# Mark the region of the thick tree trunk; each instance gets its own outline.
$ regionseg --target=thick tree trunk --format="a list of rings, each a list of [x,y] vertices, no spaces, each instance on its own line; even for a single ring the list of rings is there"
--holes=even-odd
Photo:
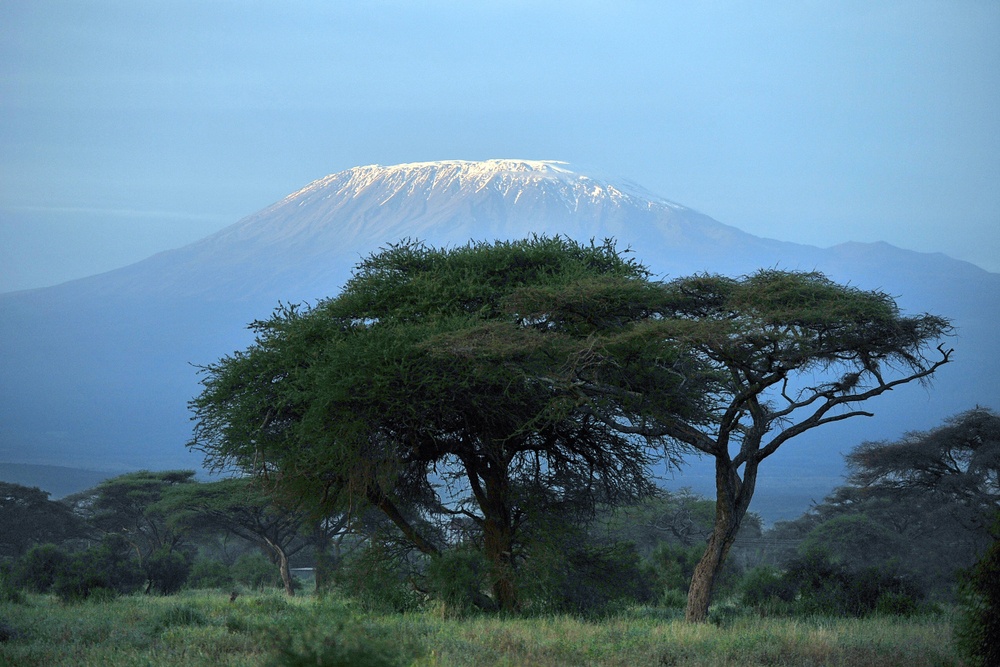
[[[515,579],[513,552],[515,530],[510,503],[510,484],[507,475],[507,462],[498,463],[494,461],[487,465],[482,475],[485,486],[485,494],[477,495],[484,518],[483,525],[484,551],[491,566],[491,587],[494,600],[502,611],[516,611],[519,607]]]
[[[715,523],[704,554],[695,568],[689,590],[685,617],[687,622],[704,622],[707,618],[716,582],[748,509],[755,486],[757,463],[747,464],[742,481],[735,467],[728,458],[716,457],[716,482],[717,490]]]
[[[706,551],[696,566],[692,578],[689,590],[685,618],[689,622],[702,622],[706,620],[714,589],[716,579],[722,568],[731,546],[735,538],[735,532],[738,528],[734,529],[729,525],[720,525],[717,520],[715,528],[706,545]],[[727,537],[731,531],[733,537]]]
[[[515,611],[518,607],[512,552],[513,544],[513,535],[509,525],[504,525],[488,518],[484,523],[484,550],[491,567],[492,591],[494,600],[500,609],[506,611]]]

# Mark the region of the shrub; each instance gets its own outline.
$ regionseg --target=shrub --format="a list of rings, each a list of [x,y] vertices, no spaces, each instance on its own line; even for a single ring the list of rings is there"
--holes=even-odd
[[[150,589],[165,595],[175,593],[181,589],[188,577],[191,570],[191,563],[189,557],[178,551],[161,548],[147,558],[144,567],[149,583]]]
[[[78,601],[98,595],[102,597],[135,591],[146,578],[136,561],[130,557],[129,546],[119,535],[109,535],[99,546],[90,548],[72,556],[58,571],[51,589],[62,601]]]
[[[377,542],[344,562],[334,575],[334,581],[341,591],[358,602],[366,611],[381,613],[402,612],[417,609],[420,600],[415,590],[406,580],[400,559],[392,556],[383,546]]]
[[[477,599],[481,598],[488,571],[488,566],[480,551],[470,547],[458,547],[431,559],[428,564],[425,574],[426,586],[436,598],[442,601],[448,611],[461,612],[469,611],[475,606]]]
[[[740,594],[744,604],[755,609],[759,613],[779,613],[788,611],[797,594],[797,587],[792,579],[783,575],[779,570],[770,566],[763,566],[754,569],[747,573],[739,584]]]
[[[1000,539],[995,537],[993,542],[975,565],[960,576],[961,612],[955,627],[955,638],[958,649],[968,660],[970,665],[978,667],[991,667],[1000,664],[1000,610]],[[1000,536],[1000,514],[993,529],[995,536]]]
[[[212,559],[198,559],[193,562],[187,581],[187,587],[192,588],[231,588],[234,583],[234,579],[229,566],[220,561]]]
[[[48,592],[52,587],[59,572],[64,569],[71,556],[61,548],[53,544],[35,545],[15,563],[10,574],[10,581],[12,586],[26,589],[41,593]]]
[[[25,597],[21,589],[14,584],[12,574],[12,568],[8,562],[0,563],[0,602],[6,602],[20,604],[25,601]]]
[[[863,617],[879,611],[892,611],[896,613],[914,613],[920,609],[923,595],[907,576],[892,565],[852,569],[841,563],[832,561],[825,551],[813,549],[790,563],[784,576],[797,593],[794,609],[800,613],[844,616]]]
[[[520,577],[524,591],[524,597],[532,611],[543,613],[570,613],[588,615],[601,615],[613,610],[624,603],[648,603],[654,601],[655,595],[649,578],[640,566],[640,558],[633,544],[594,545],[590,544],[575,545],[563,543],[535,544]]]

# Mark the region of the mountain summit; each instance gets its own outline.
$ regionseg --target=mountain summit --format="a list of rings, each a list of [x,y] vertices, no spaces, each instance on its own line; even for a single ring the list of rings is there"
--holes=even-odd
[[[614,238],[659,276],[678,276],[701,272],[744,274],[763,267],[822,271],[836,281],[894,294],[907,312],[930,312],[954,318],[957,330],[955,362],[942,370],[933,390],[906,387],[872,406],[879,416],[817,433],[835,444],[793,446],[771,465],[788,467],[789,474],[771,479],[803,479],[810,489],[829,489],[838,482],[844,466],[840,454],[865,439],[897,438],[905,430],[933,428],[946,417],[979,404],[1000,410],[1000,361],[995,351],[996,312],[1000,312],[1000,276],[938,254],[913,253],[884,244],[850,244],[824,249],[759,238],[653,194],[627,181],[576,171],[563,162],[522,160],[453,161],[357,167],[319,179],[267,208],[191,245],[158,254],[125,268],[48,288],[0,295],[0,460],[14,463],[67,465],[95,469],[197,467],[201,460],[183,447],[191,436],[187,402],[199,392],[196,364],[207,364],[252,342],[246,324],[267,316],[278,302],[312,302],[338,293],[358,260],[386,245],[411,237],[438,247],[556,233],[579,240]]]
[[[252,300],[263,295],[285,299],[313,298],[329,294],[341,284],[361,256],[402,238],[416,238],[440,245],[463,244],[471,240],[492,240],[524,237],[534,233],[565,234],[580,239],[614,237],[624,245],[655,240],[658,246],[685,246],[685,269],[696,256],[713,257],[720,247],[751,249],[759,245],[759,239],[653,194],[628,181],[578,173],[561,161],[497,160],[477,162],[460,160],[357,167],[321,178],[276,203],[203,240],[135,265],[127,289],[165,291],[207,298]],[[149,285],[143,278],[153,264],[160,264],[160,276]],[[164,283],[162,271],[174,266],[173,277]],[[292,294],[290,287],[303,290]]]

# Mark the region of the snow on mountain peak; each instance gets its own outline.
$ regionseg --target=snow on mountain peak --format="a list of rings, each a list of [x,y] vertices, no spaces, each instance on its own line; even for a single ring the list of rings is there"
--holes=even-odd
[[[628,181],[576,172],[565,162],[549,160],[491,159],[482,161],[453,160],[407,163],[389,166],[371,165],[357,167],[321,178],[287,197],[284,202],[310,199],[322,193],[322,198],[359,196],[364,193],[377,194],[386,202],[399,195],[431,198],[440,194],[493,192],[516,201],[524,191],[542,189],[561,198],[572,211],[583,201],[602,201],[620,204],[627,202],[647,206],[651,203],[677,209],[684,207],[659,197]]]

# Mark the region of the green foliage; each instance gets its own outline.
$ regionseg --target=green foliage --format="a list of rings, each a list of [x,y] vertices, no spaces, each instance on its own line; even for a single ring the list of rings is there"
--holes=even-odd
[[[654,435],[638,438],[589,415],[596,407],[617,419],[639,421],[639,388],[656,388],[656,405],[684,414],[700,408],[692,393],[700,381],[677,372],[685,363],[675,349],[649,347],[657,334],[644,325],[661,297],[644,268],[620,255],[611,243],[587,246],[556,237],[437,250],[412,241],[388,248],[362,261],[342,293],[309,309],[282,305],[269,320],[254,323],[256,344],[204,369],[204,391],[191,403],[198,421],[192,446],[205,452],[209,464],[267,476],[291,497],[323,499],[327,510],[370,505],[384,512],[418,549],[434,556],[441,546],[412,523],[413,508],[432,511],[448,500],[427,479],[433,470],[449,483],[442,493],[457,496],[480,515],[496,599],[508,609],[515,607],[511,582],[519,530],[545,509],[525,505],[549,492],[551,500],[583,505],[634,498],[652,490],[650,466],[672,442]],[[579,375],[586,383],[617,388],[592,401],[581,401]]]
[[[788,582],[797,590],[794,609],[798,613],[822,615],[862,617],[879,612],[901,614],[916,613],[921,610],[922,593],[905,574],[890,566],[874,566],[851,568],[830,558],[825,552],[815,550],[805,552],[802,556],[789,564],[785,576]]]
[[[400,667],[411,663],[412,658],[396,637],[382,636],[346,617],[338,619],[332,627],[317,628],[313,626],[282,631],[276,638],[274,656],[266,663],[268,667]]]
[[[49,493],[39,489],[6,482],[0,482],[0,557],[18,558],[34,545],[45,543],[60,543],[82,535],[84,528],[79,518],[73,514],[67,506],[59,502],[49,500]]]
[[[187,581],[187,586],[194,589],[203,588],[228,588],[233,585],[234,579],[229,566],[219,560],[204,558],[198,558],[193,563]]]
[[[77,667],[261,667],[268,664],[331,664],[346,655],[357,664],[378,664],[363,652],[366,646],[386,664],[443,667],[479,667],[483,665],[530,665],[534,667],[660,665],[695,667],[742,665],[851,667],[857,665],[923,667],[955,666],[961,663],[950,640],[951,628],[946,617],[872,617],[864,619],[734,617],[719,625],[692,625],[659,610],[631,609],[598,620],[562,615],[522,618],[502,614],[447,617],[431,612],[361,616],[350,612],[351,606],[332,599],[247,594],[230,604],[229,596],[211,591],[168,596],[120,596],[98,604],[66,605],[50,596],[30,596],[28,605],[0,601],[0,664],[21,666],[70,665]]]
[[[420,598],[407,578],[402,557],[392,553],[378,541],[374,541],[370,546],[351,555],[334,574],[335,585],[342,593],[355,601],[366,611],[376,613],[390,613],[411,611],[419,608]]]
[[[253,590],[260,590],[268,588],[279,587],[283,585],[280,575],[272,561],[260,551],[253,551],[240,556],[230,568],[232,579],[241,584]]]
[[[161,548],[173,549],[182,543],[184,535],[168,523],[167,514],[160,506],[185,485],[196,485],[193,470],[148,471],[144,470],[108,479],[92,489],[67,497],[64,501],[69,505],[94,528],[107,535],[118,535],[132,544],[140,561]]]
[[[556,542],[533,544],[526,564],[520,576],[527,610],[534,614],[568,613],[590,617],[600,617],[630,604],[654,602],[655,594],[648,578],[642,570],[640,557],[632,544],[623,543],[604,545],[564,539]]]
[[[0,602],[22,603],[25,599],[24,593],[19,586],[14,583],[11,564],[4,562],[0,562]]]
[[[150,589],[165,595],[175,593],[183,587],[191,571],[192,565],[190,557],[182,552],[162,547],[147,557],[143,564],[149,583]]]
[[[93,596],[105,597],[137,590],[146,578],[137,561],[131,558],[130,547],[120,536],[110,535],[99,545],[74,554],[60,568],[52,585],[52,590],[62,601],[71,602],[84,600]]]
[[[974,566],[961,576],[961,612],[955,628],[955,637],[957,645],[970,664],[976,667],[989,667],[1000,664],[1000,578],[1000,514],[997,514],[994,526],[994,540]]]
[[[71,557],[67,551],[53,544],[44,544],[33,547],[14,564],[10,576],[11,583],[15,586],[40,593],[47,592],[52,588],[58,574],[65,569],[67,563]]]
[[[789,612],[798,592],[796,583],[791,577],[787,577],[779,570],[771,566],[761,566],[750,571],[740,580],[739,589],[743,604],[752,608],[758,613],[765,615]]]
[[[460,614],[472,610],[484,595],[484,589],[488,587],[488,566],[480,550],[467,546],[461,546],[449,550],[429,560],[424,575],[424,584],[434,597],[444,603],[446,612]]]

